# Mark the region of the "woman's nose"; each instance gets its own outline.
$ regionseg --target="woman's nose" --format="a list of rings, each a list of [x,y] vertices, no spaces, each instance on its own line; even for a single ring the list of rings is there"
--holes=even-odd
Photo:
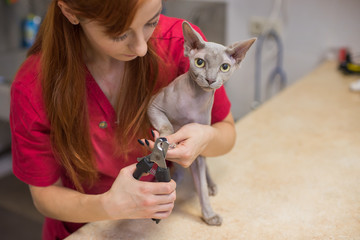
[[[147,42],[145,38],[142,34],[138,35],[137,35],[133,42],[131,44],[131,49],[136,56],[142,57],[146,55],[148,49]]]

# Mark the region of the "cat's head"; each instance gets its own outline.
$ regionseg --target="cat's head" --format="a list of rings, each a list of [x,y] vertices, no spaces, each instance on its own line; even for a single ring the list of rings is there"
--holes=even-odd
[[[200,87],[207,91],[211,91],[220,88],[230,77],[233,72],[238,69],[247,52],[256,39],[254,38],[241,42],[237,42],[227,47],[223,46],[223,45],[211,42],[205,42],[199,33],[194,30],[188,22],[184,21],[183,24],[183,32],[185,41],[184,44],[184,55],[188,57],[190,61],[190,71],[195,80]]]

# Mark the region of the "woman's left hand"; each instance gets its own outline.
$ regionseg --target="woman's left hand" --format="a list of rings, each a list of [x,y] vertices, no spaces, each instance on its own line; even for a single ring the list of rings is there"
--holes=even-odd
[[[196,157],[202,153],[214,136],[214,130],[211,126],[194,123],[186,124],[175,133],[166,137],[170,144],[176,144],[176,148],[169,148],[167,154],[166,159],[177,163],[185,168],[189,167],[196,158]],[[154,145],[154,141],[149,141],[149,147],[152,149]],[[159,137],[158,132],[154,131],[155,135],[154,137],[155,139]]]

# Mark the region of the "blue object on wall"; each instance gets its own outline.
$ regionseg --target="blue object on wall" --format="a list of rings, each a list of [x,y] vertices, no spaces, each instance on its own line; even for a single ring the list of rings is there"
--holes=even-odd
[[[37,32],[38,32],[41,21],[41,17],[37,16],[33,14],[29,14],[25,20],[23,22],[23,29],[22,27],[23,33],[23,39],[22,43],[23,47],[28,48],[32,46],[35,40]]]

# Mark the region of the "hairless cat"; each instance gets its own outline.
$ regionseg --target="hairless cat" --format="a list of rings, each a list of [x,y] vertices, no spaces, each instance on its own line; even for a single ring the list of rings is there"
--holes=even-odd
[[[148,109],[148,115],[154,128],[159,131],[161,137],[165,137],[172,134],[186,124],[190,123],[211,124],[211,113],[215,90],[221,87],[230,77],[234,71],[238,68],[246,53],[256,39],[255,38],[241,42],[237,42],[228,47],[212,42],[205,42],[199,34],[186,21],[183,22],[184,46],[184,55],[188,57],[190,61],[190,66],[189,71],[179,76],[166,87],[161,90],[153,99],[151,104]],[[210,225],[221,225],[222,219],[219,215],[214,212],[210,204],[209,195],[216,195],[216,186],[209,174],[206,164],[204,156],[199,155],[190,167],[194,182],[200,201],[203,220]]]

